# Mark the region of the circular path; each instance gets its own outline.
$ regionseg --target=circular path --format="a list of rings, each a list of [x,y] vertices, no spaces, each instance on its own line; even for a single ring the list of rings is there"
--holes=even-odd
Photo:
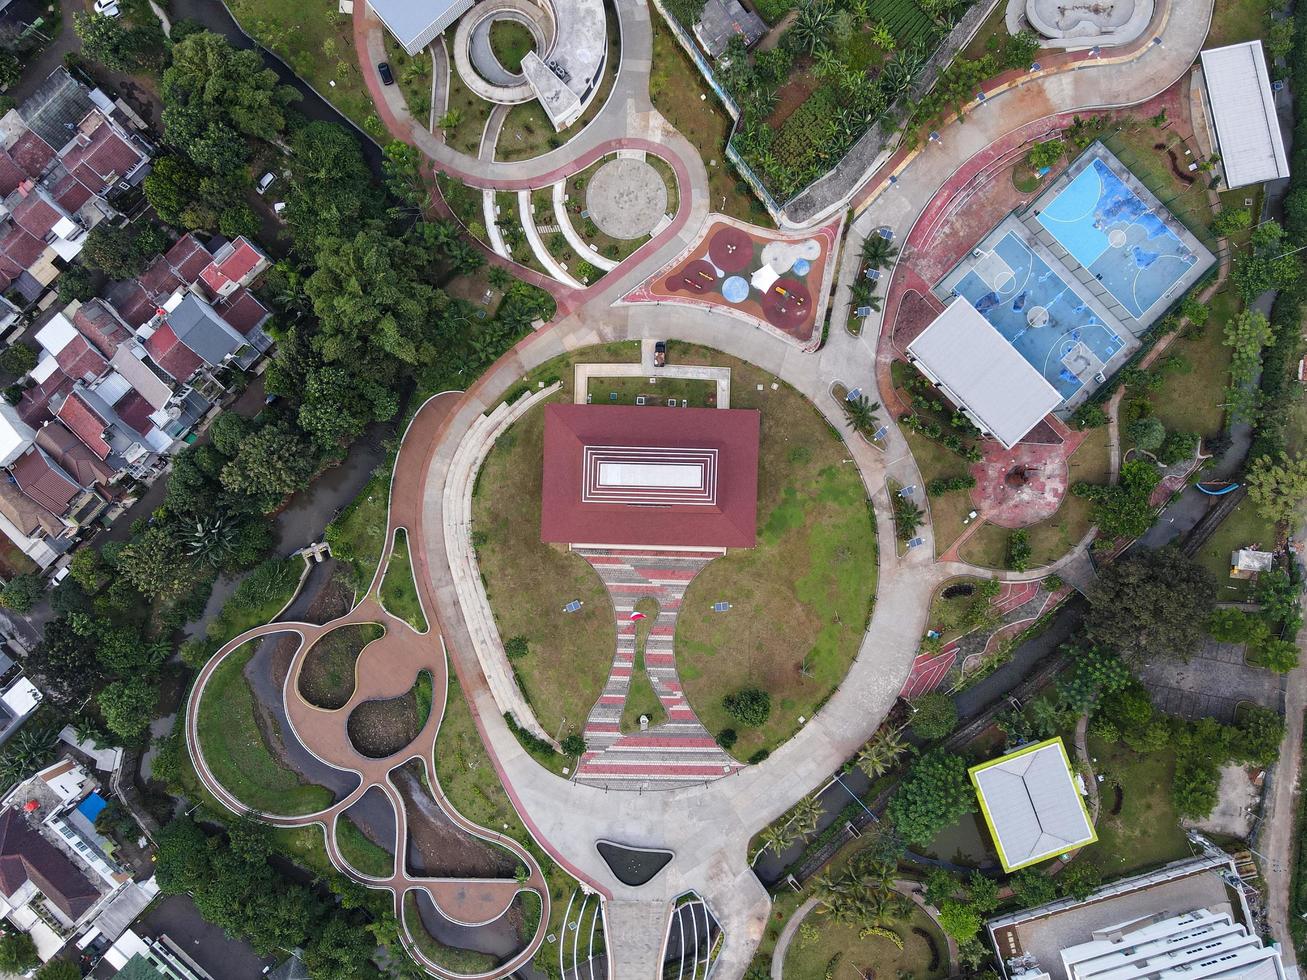
[[[648,236],[666,213],[668,202],[667,186],[657,170],[645,160],[628,157],[620,157],[601,165],[586,187],[586,207],[596,226],[608,236],[621,240],[630,240]]]

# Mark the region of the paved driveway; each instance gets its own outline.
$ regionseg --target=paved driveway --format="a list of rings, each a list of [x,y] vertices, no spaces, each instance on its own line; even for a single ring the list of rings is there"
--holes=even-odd
[[[1187,662],[1157,660],[1139,670],[1140,679],[1152,694],[1158,709],[1192,720],[1210,716],[1224,723],[1232,723],[1238,702],[1246,701],[1277,710],[1282,710],[1284,682],[1282,676],[1265,669],[1250,667],[1244,661],[1243,645],[1220,643],[1208,637],[1197,653]]]

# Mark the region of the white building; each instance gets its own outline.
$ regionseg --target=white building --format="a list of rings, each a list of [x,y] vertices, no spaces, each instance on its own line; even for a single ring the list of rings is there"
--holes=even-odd
[[[1212,123],[1227,187],[1234,188],[1287,177],[1289,169],[1261,41],[1252,41],[1201,51],[1201,58],[1209,118]]]

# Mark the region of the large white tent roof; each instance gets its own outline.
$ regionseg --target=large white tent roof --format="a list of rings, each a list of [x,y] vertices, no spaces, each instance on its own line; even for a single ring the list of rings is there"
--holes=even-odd
[[[967,300],[959,296],[906,349],[911,358],[986,430],[1009,449],[1064,400],[1059,392]]]
[[[1004,869],[1009,871],[1053,857],[1096,840],[1096,835],[1073,777],[1065,749],[1059,737],[1021,749],[972,768],[970,775]]]
[[[1289,169],[1260,39],[1200,52],[1203,73],[1227,187],[1234,188],[1288,176]]]

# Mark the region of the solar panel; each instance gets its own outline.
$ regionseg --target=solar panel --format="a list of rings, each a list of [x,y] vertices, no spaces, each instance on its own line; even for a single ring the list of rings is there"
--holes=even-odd
[[[873,440],[880,440],[884,439],[888,432],[888,426],[881,426],[873,435]]]
[[[573,600],[567,604],[563,608],[564,613],[573,613],[579,611],[584,603],[578,600]]]
[[[731,607],[730,602],[720,601],[713,604],[712,609],[715,612],[723,612],[728,611]]]
[[[918,547],[924,544],[924,539],[920,537],[915,537],[908,541],[908,547],[913,548]]]

